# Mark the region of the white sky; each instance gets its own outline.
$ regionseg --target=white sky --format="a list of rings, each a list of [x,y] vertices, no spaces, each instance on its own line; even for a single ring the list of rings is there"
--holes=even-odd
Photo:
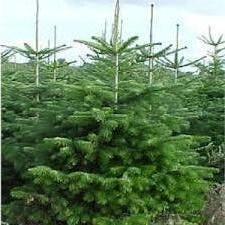
[[[187,45],[186,56],[193,59],[205,55],[206,49],[198,38],[201,34],[206,34],[210,25],[214,34],[221,34],[225,32],[225,0],[142,0],[121,0],[121,15],[124,22],[124,39],[130,36],[139,35],[141,43],[148,41],[150,3],[155,3],[154,34],[154,40],[158,42],[162,42],[165,46],[174,42],[175,36],[176,23],[180,23],[181,27],[181,41],[183,46]],[[48,38],[53,42],[53,26],[57,24],[58,36],[58,44],[63,44],[72,45],[74,48],[57,56],[71,60],[79,60],[78,55],[85,56],[88,50],[81,45],[72,43],[74,39],[82,39],[89,40],[91,36],[101,34],[104,27],[104,22],[106,18],[109,25],[107,30],[111,30],[111,26],[113,14],[114,0],[40,0],[40,31],[41,47],[47,47]],[[35,20],[35,0],[0,0],[0,44],[13,45],[22,46],[25,41],[32,45],[34,44]]]

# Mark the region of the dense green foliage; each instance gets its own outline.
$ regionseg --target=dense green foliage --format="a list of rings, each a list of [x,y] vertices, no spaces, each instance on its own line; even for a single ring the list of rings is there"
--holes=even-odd
[[[218,182],[225,182],[225,173],[224,169],[225,161],[224,130],[225,113],[224,109],[225,103],[224,96],[225,98],[224,86],[225,82],[224,81],[225,76],[224,63],[224,58],[223,51],[225,50],[223,36],[221,36],[217,39],[212,36],[210,28],[208,38],[202,36],[203,42],[212,47],[212,51],[209,55],[209,61],[208,65],[198,64],[200,71],[199,73],[200,77],[198,81],[198,85],[193,94],[195,105],[199,108],[199,112],[198,117],[191,120],[191,126],[189,130],[190,134],[206,135],[211,137],[211,142],[206,146],[200,149],[201,154],[203,154],[207,159],[208,165],[216,167],[220,169],[220,173],[217,175],[216,180]]]
[[[182,135],[182,130],[187,129],[186,111],[182,106],[181,100],[176,94],[176,90],[183,89],[185,86],[154,87],[146,89],[146,85],[132,80],[124,81],[124,88],[121,86],[121,99],[117,109],[114,108],[113,93],[100,77],[85,76],[81,74],[73,84],[47,82],[42,86],[40,103],[35,103],[35,90],[29,90],[29,84],[20,83],[7,78],[4,83],[3,96],[4,106],[7,110],[4,116],[3,132],[4,146],[3,155],[20,177],[16,181],[21,183],[20,187],[13,188],[10,193],[15,200],[6,199],[6,205],[3,212],[7,215],[7,221],[25,224],[36,222],[43,224],[54,224],[58,223],[69,224],[100,224],[109,223],[124,224],[130,220],[129,224],[143,224],[164,211],[185,214],[197,212],[202,206],[205,190],[207,190],[207,181],[202,179],[212,174],[209,169],[198,166],[199,157],[195,150],[198,145],[199,139],[188,135]],[[128,81],[129,89],[125,85]],[[86,69],[82,68],[84,74]]]
[[[205,201],[205,195],[214,181],[222,181],[222,178],[213,176],[217,171],[214,167],[220,168],[222,175],[221,159],[223,140],[224,71],[222,58],[216,57],[208,66],[198,65],[201,70],[199,76],[191,76],[186,73],[180,73],[175,84],[173,72],[158,65],[153,85],[148,84],[146,61],[151,57],[159,59],[166,56],[171,46],[163,49],[154,55],[148,55],[147,51],[150,45],[134,45],[138,38],[133,37],[125,41],[120,37],[118,26],[118,6],[117,4],[112,39],[108,42],[104,38],[93,37],[91,42],[77,41],[90,47],[93,52],[90,56],[91,62],[78,67],[64,66],[58,68],[57,80],[53,81],[51,67],[43,62],[40,73],[40,86],[35,86],[34,66],[30,63],[15,71],[9,71],[3,64],[2,87],[2,96],[3,124],[2,128],[3,149],[2,153],[3,187],[3,220],[11,224],[36,225],[143,225],[150,224],[163,214],[178,214],[190,222],[198,222],[202,220],[200,213]],[[217,155],[215,163],[211,163],[212,150]]]

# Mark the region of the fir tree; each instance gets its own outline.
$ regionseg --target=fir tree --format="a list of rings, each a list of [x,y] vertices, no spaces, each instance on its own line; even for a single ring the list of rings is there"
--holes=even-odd
[[[191,126],[190,133],[197,135],[206,135],[211,137],[211,142],[205,147],[200,148],[201,153],[206,157],[210,166],[214,166],[220,168],[220,173],[216,180],[216,181],[220,182],[224,182],[224,158],[225,154],[224,143],[224,76],[225,72],[224,67],[224,58],[223,54],[225,41],[223,40],[223,36],[221,35],[217,38],[213,37],[211,33],[211,29],[209,29],[208,37],[202,36],[201,38],[204,43],[212,47],[212,52],[209,53],[209,61],[207,65],[198,64],[198,68],[200,69],[199,80],[199,84],[195,90],[196,96],[196,100],[195,104],[200,110],[199,117],[191,120]]]
[[[71,76],[57,82],[51,82],[52,78],[44,77],[38,91],[41,95],[41,102],[34,101],[37,91],[29,78],[25,84],[17,77],[5,77],[3,104],[6,112],[4,119],[3,130],[3,157],[18,174],[17,183],[10,184],[6,183],[7,193],[11,192],[11,198],[7,194],[3,207],[3,219],[11,224],[32,225],[36,224],[49,225],[59,224],[64,225],[144,225],[149,224],[159,216],[167,213],[187,215],[198,213],[204,203],[204,195],[210,186],[214,169],[199,165],[201,158],[198,152],[198,146],[208,138],[183,134],[190,127],[187,119],[188,109],[184,107],[183,99],[179,92],[187,87],[187,83],[172,86],[163,84],[149,86],[145,76],[147,67],[144,62],[153,56],[148,53],[150,44],[133,46],[138,37],[133,37],[124,42],[119,36],[119,1],[117,1],[112,36],[110,43],[104,38],[93,37],[93,42],[78,41],[89,46],[94,53],[89,57],[93,61],[71,72]],[[165,49],[154,56],[165,55]],[[9,177],[5,176],[5,182]]]
[[[178,105],[178,100],[176,96],[166,91],[153,91],[141,96],[137,96],[132,99],[124,97],[116,110],[113,106],[113,91],[95,89],[93,84],[88,88],[89,79],[85,78],[75,85],[71,85],[69,91],[70,95],[74,94],[77,98],[70,110],[64,108],[66,104],[57,102],[45,105],[44,113],[39,112],[39,123],[31,130],[34,136],[40,136],[39,130],[45,131],[45,138],[36,143],[34,150],[30,149],[34,157],[32,163],[36,166],[29,169],[26,175],[26,181],[22,187],[14,188],[11,193],[15,201],[11,201],[4,209],[8,221],[24,224],[40,223],[45,224],[145,224],[150,221],[156,216],[164,212],[182,213],[193,213],[200,209],[204,199],[203,193],[207,188],[207,181],[202,179],[210,174],[210,170],[203,167],[198,167],[198,156],[195,150],[197,142],[193,137],[179,134],[181,129],[189,125],[180,115],[182,104]],[[51,114],[53,121],[57,121],[51,131],[42,126],[48,122]],[[81,88],[81,84],[86,85],[86,89]],[[176,98],[176,108],[172,104]],[[148,108],[151,103],[152,109]]]

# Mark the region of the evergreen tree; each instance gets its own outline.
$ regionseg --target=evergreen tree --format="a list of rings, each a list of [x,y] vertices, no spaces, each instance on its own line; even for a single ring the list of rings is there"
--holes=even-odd
[[[224,80],[224,76],[225,72],[224,67],[224,57],[223,53],[224,49],[224,44],[225,42],[222,35],[217,38],[217,39],[213,37],[211,33],[211,29],[209,29],[208,37],[202,36],[204,43],[212,47],[212,51],[209,55],[210,59],[208,65],[198,64],[200,70],[199,79],[199,83],[195,91],[196,95],[195,99],[197,100],[195,103],[200,110],[199,117],[191,120],[190,133],[197,135],[206,135],[211,137],[211,142],[207,146],[200,149],[202,155],[206,156],[207,159],[210,166],[214,166],[220,168],[220,173],[216,180],[218,182],[225,182],[224,171],[224,160],[225,156],[224,139],[224,89],[225,85]]]
[[[30,144],[26,147],[34,147],[30,151],[33,155],[32,163],[34,167],[30,168],[25,175],[26,181],[24,185],[13,189],[11,193],[14,200],[3,208],[8,222],[24,224],[129,224],[145,224],[162,212],[184,213],[193,213],[201,208],[204,198],[203,194],[208,185],[206,180],[201,179],[212,173],[206,168],[198,167],[198,156],[195,150],[197,143],[194,137],[179,134],[181,129],[189,125],[181,116],[182,105],[174,94],[166,91],[159,91],[153,90],[137,96],[124,96],[116,109],[113,106],[113,91],[103,86],[95,89],[94,82],[88,88],[89,80],[86,78],[71,86],[68,91],[71,98],[77,97],[73,104],[53,101],[50,105],[46,104],[44,110],[39,113],[39,122],[29,132],[35,136],[40,136],[39,130],[45,131],[44,138],[34,145]],[[55,123],[50,125],[52,131],[46,130],[46,126],[41,128],[44,124],[49,123],[50,115]],[[70,110],[63,108],[71,104]],[[172,104],[176,99],[176,107]],[[99,86],[97,80],[95,86]],[[148,108],[151,103],[152,109]],[[81,88],[86,85],[86,89]]]
[[[3,106],[6,113],[3,118],[3,160],[11,165],[9,175],[13,170],[17,172],[16,183],[8,184],[14,178],[4,175],[7,197],[4,201],[3,210],[3,219],[11,224],[32,225],[59,225],[144,225],[149,224],[162,214],[170,213],[183,215],[191,220],[190,215],[199,213],[204,203],[205,193],[210,186],[214,170],[200,165],[201,157],[198,152],[199,145],[207,140],[207,137],[195,136],[183,134],[189,127],[187,116],[190,112],[184,103],[181,94],[181,90],[187,90],[187,83],[172,86],[163,83],[149,86],[147,77],[141,73],[146,70],[145,60],[152,56],[144,54],[151,44],[133,46],[138,37],[133,37],[124,42],[120,37],[118,24],[119,13],[119,1],[117,1],[112,37],[110,43],[105,39],[94,37],[92,42],[78,41],[89,46],[94,53],[89,57],[93,61],[73,71],[71,76],[52,83],[48,76],[43,78],[38,90],[29,79],[24,83],[24,76],[4,76],[4,90]],[[37,90],[41,95],[41,101],[36,101]],[[166,55],[164,50],[156,56]],[[7,196],[10,190],[11,197]]]

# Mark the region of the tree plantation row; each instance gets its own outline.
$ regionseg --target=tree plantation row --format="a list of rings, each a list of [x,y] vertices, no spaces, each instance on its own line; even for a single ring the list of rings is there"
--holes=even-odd
[[[56,27],[54,28],[55,38],[53,48],[39,49],[39,1],[36,0],[36,22],[35,49],[25,42],[23,48],[11,46],[3,46],[6,50],[1,53],[2,75],[2,222],[12,225],[170,225],[225,225],[225,213],[223,208],[225,189],[224,102],[224,77],[225,73],[224,60],[225,41],[222,36],[213,35],[210,28],[208,36],[201,36],[202,41],[211,48],[210,55],[192,61],[186,60],[179,55],[186,47],[180,47],[180,26],[176,24],[176,43],[162,48],[162,43],[153,42],[154,5],[150,5],[151,13],[149,43],[138,45],[138,36],[133,36],[124,41],[122,33],[127,27],[122,27],[120,15],[120,1],[116,1],[111,37],[107,39],[106,28],[101,36],[92,36],[91,41],[79,40],[74,41],[88,47],[91,52],[83,61],[82,65],[74,65],[75,61],[68,62],[57,58],[57,53],[69,49],[66,45],[56,46]],[[13,63],[9,60],[17,53],[28,59],[27,63]],[[196,67],[195,72],[184,72],[182,68]]]

